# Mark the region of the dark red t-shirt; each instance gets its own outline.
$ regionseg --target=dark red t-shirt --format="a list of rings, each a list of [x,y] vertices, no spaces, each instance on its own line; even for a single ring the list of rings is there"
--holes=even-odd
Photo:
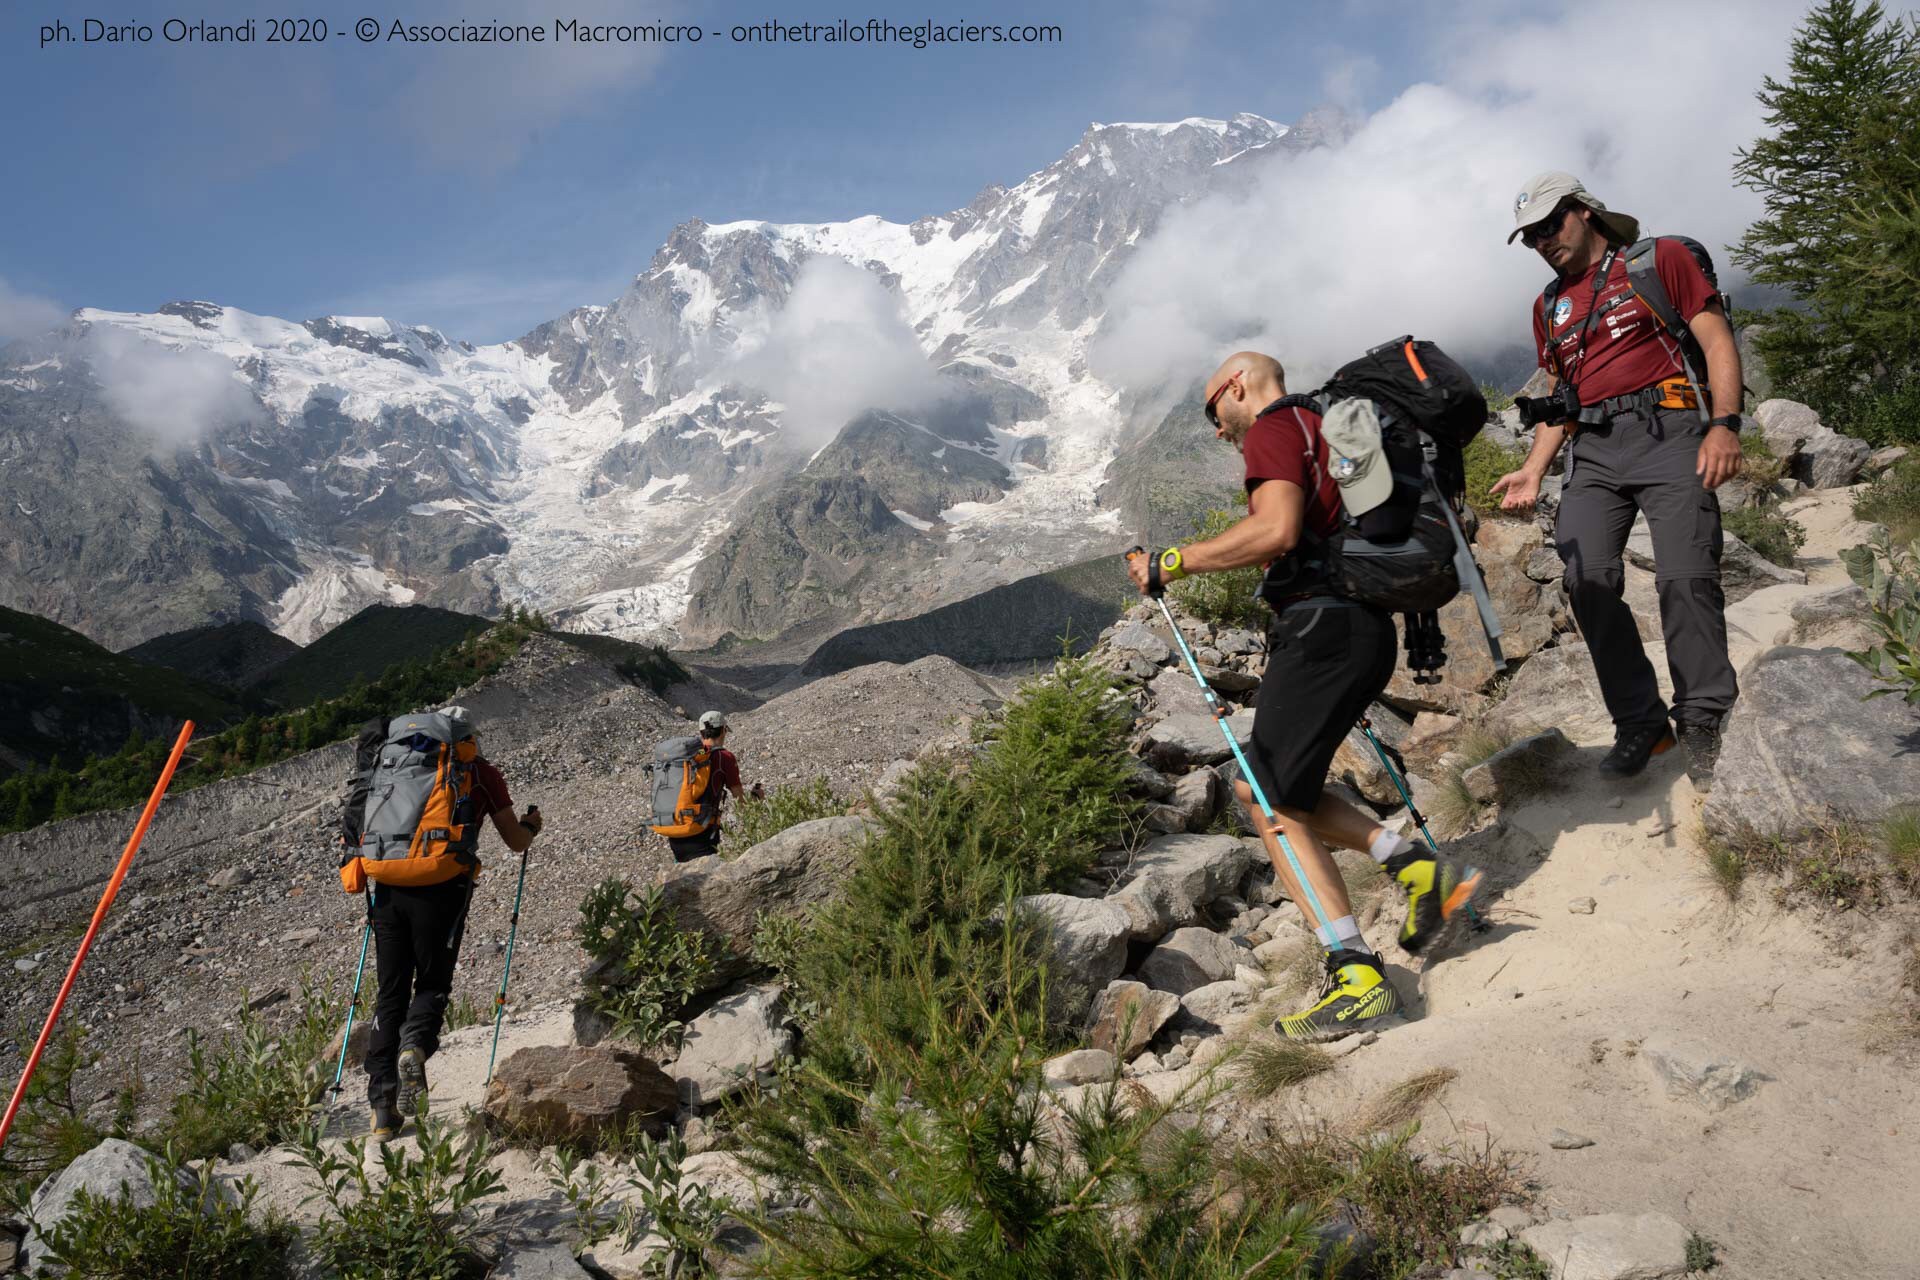
[[[1575,279],[1562,281],[1545,324],[1537,297],[1533,306],[1533,328],[1540,368],[1571,379],[1583,404],[1593,405],[1612,397],[1632,393],[1685,371],[1677,342],[1666,334],[1644,301],[1633,295],[1603,313],[1586,336],[1584,355],[1580,355],[1582,326],[1595,305],[1605,306],[1631,292],[1623,256],[1615,255],[1606,285],[1596,300],[1592,282],[1599,263]],[[1662,238],[1656,242],[1655,269],[1680,319],[1689,322],[1715,298],[1714,290],[1690,252],[1677,241]],[[1557,363],[1550,353],[1548,326],[1559,355]]]
[[[736,758],[732,752],[724,748],[715,748],[715,765],[712,776],[714,780],[710,785],[717,811],[731,789],[740,787],[741,783],[739,768]]]
[[[513,811],[513,805],[504,777],[497,768],[483,758],[475,762],[473,793],[478,816],[484,818],[498,811]]]
[[[1319,429],[1320,416],[1309,409],[1290,407],[1261,414],[1253,423],[1243,443],[1242,451],[1245,468],[1245,486],[1249,497],[1262,482],[1279,479],[1297,485],[1306,495],[1304,527],[1323,537],[1335,532],[1342,513],[1337,484],[1329,471],[1327,445]]]

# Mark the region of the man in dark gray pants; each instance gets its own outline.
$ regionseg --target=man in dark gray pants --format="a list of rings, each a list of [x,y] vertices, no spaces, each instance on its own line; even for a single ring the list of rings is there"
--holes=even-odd
[[[1507,511],[1528,510],[1563,439],[1573,434],[1555,534],[1569,596],[1617,732],[1615,744],[1600,766],[1605,777],[1632,777],[1676,741],[1667,718],[1677,725],[1696,790],[1707,791],[1719,750],[1721,725],[1738,692],[1728,651],[1719,564],[1723,540],[1716,489],[1740,469],[1741,363],[1721,298],[1688,247],[1677,239],[1638,241],[1638,220],[1608,209],[1569,174],[1545,173],[1531,180],[1516,202],[1515,233],[1558,273],[1534,309],[1534,335],[1552,394],[1522,406],[1538,423],[1526,463],[1493,485]],[[1645,512],[1653,537],[1658,597],[1675,699],[1671,713],[1661,697],[1624,592],[1622,556],[1637,511]]]

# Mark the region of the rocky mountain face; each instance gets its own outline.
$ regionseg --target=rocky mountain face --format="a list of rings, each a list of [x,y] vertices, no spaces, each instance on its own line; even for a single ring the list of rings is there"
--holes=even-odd
[[[612,305],[580,307],[505,345],[478,347],[377,318],[328,317],[297,324],[203,302],[172,303],[149,315],[80,310],[66,328],[0,353],[0,598],[119,647],[209,622],[254,619],[302,644],[370,603],[420,603],[485,614],[510,601],[540,608],[576,629],[699,644],[902,617],[1092,555],[1161,518],[1147,470],[1160,451],[1125,448],[1163,423],[1179,388],[1109,387],[1087,370],[1110,288],[1140,242],[1176,204],[1247,182],[1260,166],[1340,135],[1338,117],[1312,118],[1293,128],[1247,114],[1228,121],[1095,125],[1059,160],[1012,187],[990,186],[964,208],[901,225],[872,217],[822,224],[685,222]],[[890,389],[805,432],[754,361],[784,341],[806,390],[811,338],[779,334],[812,262],[847,262],[881,287],[927,386],[906,405]]]

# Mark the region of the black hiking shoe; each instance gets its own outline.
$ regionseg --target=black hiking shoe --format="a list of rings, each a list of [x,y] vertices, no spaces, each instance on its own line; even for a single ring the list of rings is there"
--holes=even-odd
[[[1408,912],[1398,936],[1399,945],[1410,954],[1417,954],[1437,941],[1464,913],[1485,878],[1482,870],[1433,856],[1429,851],[1419,847],[1389,859],[1383,867],[1407,893]]]
[[[1380,959],[1371,953],[1351,950],[1331,951],[1326,958],[1327,976],[1320,1000],[1304,1011],[1277,1019],[1274,1028],[1289,1040],[1309,1042],[1329,1041],[1379,1026],[1381,1020],[1401,1011],[1398,993],[1382,971]]]
[[[1656,725],[1622,728],[1617,731],[1615,744],[1600,764],[1599,771],[1603,777],[1617,779],[1633,777],[1643,771],[1651,757],[1665,752],[1675,745],[1675,737],[1668,725],[1663,721]]]
[[[369,1136],[380,1143],[392,1140],[398,1133],[402,1125],[401,1116],[391,1104],[381,1103],[372,1103]]]
[[[428,1086],[425,1069],[425,1054],[417,1048],[406,1048],[400,1052],[397,1068],[399,1078],[398,1107],[402,1116],[426,1114]]]
[[[1687,753],[1687,773],[1697,793],[1705,794],[1710,793],[1714,774],[1722,743],[1721,729],[1717,723],[1704,722],[1680,725],[1679,738]]]

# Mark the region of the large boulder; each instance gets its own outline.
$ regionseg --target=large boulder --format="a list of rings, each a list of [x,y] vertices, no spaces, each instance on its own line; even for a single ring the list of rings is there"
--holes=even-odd
[[[706,932],[722,944],[722,958],[706,989],[716,990],[752,970],[751,946],[759,913],[790,914],[836,897],[853,868],[861,842],[875,825],[869,818],[842,815],[795,824],[729,861],[705,859],[663,884],[663,895],[681,927]]]
[[[1125,1062],[1137,1057],[1180,1008],[1179,997],[1170,992],[1154,990],[1137,981],[1115,980],[1095,1000],[1088,1040],[1094,1048],[1104,1050]]]
[[[1153,943],[1175,928],[1199,920],[1207,902],[1234,893],[1258,855],[1253,847],[1235,836],[1184,834],[1168,836],[1150,842],[1133,857],[1129,880],[1105,899],[1125,912],[1129,939]]]
[[[1825,426],[1811,408],[1794,400],[1774,399],[1761,403],[1753,413],[1774,455],[1787,464],[1789,474],[1814,489],[1835,488],[1853,484],[1870,460],[1874,451],[1866,442],[1840,434]]]
[[[1136,657],[1155,665],[1167,663],[1173,657],[1170,643],[1149,626],[1140,622],[1125,622],[1115,628],[1105,641],[1106,647],[1119,654]]]
[[[157,1190],[149,1169],[150,1153],[129,1141],[111,1137],[82,1155],[57,1174],[44,1181],[31,1197],[28,1216],[37,1228],[46,1229],[59,1224],[72,1210],[81,1190],[105,1199],[125,1198],[134,1208],[150,1208],[157,1202]],[[29,1270],[44,1261],[45,1243],[38,1229],[25,1240],[25,1259]],[[183,1171],[179,1174],[183,1187],[192,1181]]]
[[[636,1122],[655,1134],[663,1132],[678,1111],[679,1089],[674,1079],[639,1051],[624,1046],[602,1045],[593,1047],[542,1046],[519,1049],[501,1064],[487,1090],[483,1109],[492,1120],[510,1129],[539,1136],[541,1142],[591,1141]]]
[[[1509,734],[1532,734],[1552,725],[1560,728],[1575,742],[1612,741],[1612,721],[1604,703],[1587,644],[1570,640],[1534,656],[1515,675],[1504,698],[1489,712],[1489,721]]]
[[[1839,651],[1780,647],[1763,652],[1740,674],[1741,695],[1725,725],[1722,750],[1702,817],[1709,830],[1725,836],[1747,831],[1764,836],[1790,838],[1807,834],[1831,819],[1866,824],[1878,823],[1898,806],[1920,796],[1920,710],[1894,697],[1864,698],[1877,687],[1867,673]]]
[[[1128,913],[1112,901],[1045,893],[1021,898],[1018,905],[1022,912],[1040,924],[1047,936],[1053,962],[1049,992],[1064,991],[1073,993],[1062,1010],[1076,1019],[1084,1013],[1093,995],[1122,973],[1126,965],[1130,923]]]
[[[682,1101],[694,1106],[708,1106],[756,1081],[760,1075],[794,1053],[794,1036],[786,1021],[783,988],[776,984],[755,986],[725,997],[696,1017],[685,1027],[679,1055],[669,1070],[680,1082]]]
[[[1235,966],[1250,954],[1222,935],[1202,927],[1187,927],[1176,930],[1154,948],[1139,965],[1139,977],[1152,988],[1182,996],[1203,986],[1232,978]]]
[[[1177,769],[1189,765],[1213,764],[1228,758],[1232,754],[1218,720],[1206,713],[1184,713],[1170,716],[1147,730],[1141,744],[1145,757],[1157,767]],[[1254,712],[1247,710],[1233,714],[1225,721],[1243,751],[1251,741]]]
[[[1519,739],[1463,773],[1462,781],[1470,795],[1480,803],[1498,803],[1551,788],[1564,756],[1571,751],[1571,743],[1557,726],[1540,733]]]
[[[1198,769],[1180,777],[1166,803],[1181,816],[1183,825],[1180,829],[1189,832],[1205,831],[1219,810],[1222,798],[1222,785],[1218,776],[1210,769]]]

